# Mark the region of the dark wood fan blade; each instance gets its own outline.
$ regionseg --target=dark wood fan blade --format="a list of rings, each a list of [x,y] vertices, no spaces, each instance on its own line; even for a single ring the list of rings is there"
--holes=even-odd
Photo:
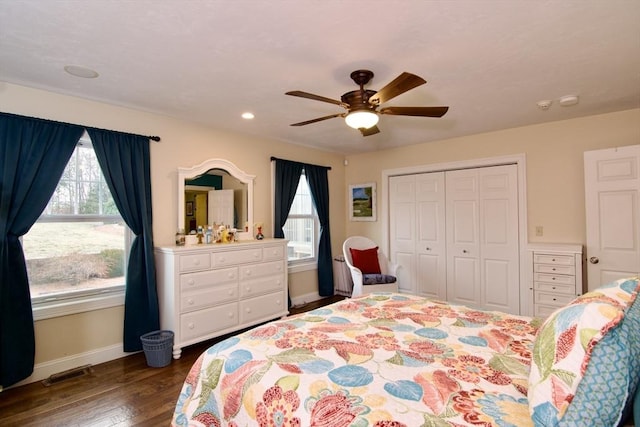
[[[437,107],[390,107],[382,108],[379,112],[380,114],[399,115],[410,116],[433,117],[442,117],[448,111],[449,107],[443,106]]]
[[[345,113],[339,113],[335,114],[318,118],[302,122],[292,124],[289,126],[301,126],[314,123],[325,120],[337,117],[343,117],[347,114]]]
[[[291,91],[284,93],[287,95],[293,96],[310,99],[325,102],[335,104],[340,106],[344,108],[348,108],[350,106],[341,101],[332,99],[317,95],[301,91]]]
[[[359,129],[363,136],[368,136],[376,134],[380,132],[379,128],[375,125],[369,128],[361,128]]]
[[[411,73],[404,72],[376,93],[369,99],[369,103],[373,105],[379,105],[390,100],[395,97],[427,82],[424,79]]]

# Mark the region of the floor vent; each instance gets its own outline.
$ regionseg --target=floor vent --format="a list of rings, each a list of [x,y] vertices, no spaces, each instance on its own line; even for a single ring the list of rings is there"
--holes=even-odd
[[[57,373],[53,374],[47,378],[42,381],[43,385],[47,387],[60,382],[64,381],[68,379],[74,378],[92,373],[92,365],[88,364]]]

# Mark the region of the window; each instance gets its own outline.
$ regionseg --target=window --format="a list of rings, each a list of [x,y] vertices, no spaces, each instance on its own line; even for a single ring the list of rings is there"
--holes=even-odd
[[[317,253],[319,229],[319,220],[313,202],[310,190],[303,172],[300,178],[296,192],[288,218],[283,228],[285,238],[289,240],[288,245],[288,259],[290,265],[314,262],[317,262]]]
[[[126,268],[131,240],[131,233],[121,217],[108,188],[89,139],[85,135],[78,144],[66,167],[55,191],[39,219],[22,239],[30,285],[31,298],[34,309],[40,304],[65,301],[112,293],[123,293]]]

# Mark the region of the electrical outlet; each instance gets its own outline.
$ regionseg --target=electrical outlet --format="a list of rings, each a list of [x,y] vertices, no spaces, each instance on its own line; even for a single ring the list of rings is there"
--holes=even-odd
[[[535,232],[536,236],[543,236],[543,226],[536,226]]]

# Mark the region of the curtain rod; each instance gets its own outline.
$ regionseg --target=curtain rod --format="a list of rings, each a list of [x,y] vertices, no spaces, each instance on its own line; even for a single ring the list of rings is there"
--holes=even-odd
[[[272,156],[270,159],[272,161],[278,160],[285,161],[298,164],[305,165],[320,167],[325,168],[328,170],[331,170],[332,168],[331,166],[327,166],[315,165],[307,163],[299,162],[283,159],[282,159],[275,157]]]
[[[156,142],[158,142],[162,139],[158,136],[150,136],[140,135],[128,132],[116,131],[89,126],[84,125],[80,125],[72,123],[68,123],[47,119],[40,118],[38,117],[26,116],[15,114],[10,113],[0,112],[0,115],[12,116],[17,117],[27,118],[37,120],[54,123],[69,124],[76,126],[82,127],[86,129],[94,129],[102,131],[117,132],[117,133],[126,134],[145,137]]]

